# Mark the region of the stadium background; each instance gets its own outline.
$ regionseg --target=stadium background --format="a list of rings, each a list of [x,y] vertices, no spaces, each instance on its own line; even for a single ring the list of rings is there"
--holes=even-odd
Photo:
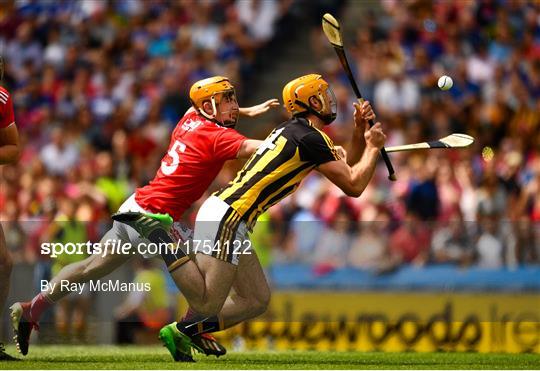
[[[252,237],[275,291],[270,310],[259,322],[238,327],[220,336],[235,349],[262,347],[266,349],[453,350],[539,352],[540,336],[540,18],[539,4],[532,1],[301,1],[86,1],[9,1],[0,3],[1,48],[6,64],[4,83],[14,95],[16,119],[25,148],[19,165],[3,167],[0,188],[0,215],[15,262],[10,301],[33,297],[38,282],[69,261],[68,257],[54,261],[39,254],[39,242],[67,239],[97,241],[110,222],[109,216],[137,186],[150,181],[168,144],[168,134],[188,106],[187,91],[193,81],[216,73],[231,77],[237,87],[242,107],[280,95],[282,84],[301,74],[320,71],[332,84],[339,101],[338,119],[327,131],[337,144],[346,143],[351,129],[353,97],[336,58],[320,30],[320,15],[328,11],[343,19],[348,52],[364,95],[370,100],[393,145],[441,137],[453,132],[464,132],[478,139],[469,150],[392,154],[399,180],[394,183],[387,182],[383,165],[360,199],[349,199],[315,173],[309,176],[296,194],[271,210]],[[81,320],[50,313],[38,341],[45,343],[115,343],[115,317],[122,315],[122,294],[91,294],[68,303],[82,310]],[[159,262],[148,264],[137,260],[110,276],[128,283],[149,274],[157,282],[168,279]],[[282,109],[256,120],[242,119],[238,131],[261,138],[285,117]],[[158,303],[180,313],[184,304],[170,281]],[[208,193],[225,184],[242,164],[229,163]],[[437,90],[435,81],[443,73],[454,78],[454,86],[448,93]],[[152,331],[140,331],[130,340],[142,343],[151,341]],[[185,218],[192,222],[199,204]],[[4,322],[3,337],[10,338]]]

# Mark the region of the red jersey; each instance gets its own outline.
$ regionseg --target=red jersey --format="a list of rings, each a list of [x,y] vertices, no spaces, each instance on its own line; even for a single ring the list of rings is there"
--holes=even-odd
[[[182,215],[194,202],[200,198],[218,174],[224,164],[228,160],[236,158],[241,145],[247,138],[232,129],[223,127],[199,115],[194,111],[186,114],[178,123],[172,134],[168,152],[162,159],[161,166],[153,180],[147,185],[136,190],[135,197],[137,203],[146,210],[158,213],[167,213],[172,216],[174,220],[178,220]]]
[[[8,91],[4,88],[0,86],[0,130],[7,127],[15,122],[14,115],[13,105],[11,96]]]

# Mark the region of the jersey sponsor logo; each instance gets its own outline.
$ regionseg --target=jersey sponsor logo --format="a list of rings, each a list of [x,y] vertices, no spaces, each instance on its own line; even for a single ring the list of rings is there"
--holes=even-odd
[[[194,120],[188,119],[182,125],[182,129],[186,131],[190,131],[194,130],[203,124],[203,121],[198,120]]]

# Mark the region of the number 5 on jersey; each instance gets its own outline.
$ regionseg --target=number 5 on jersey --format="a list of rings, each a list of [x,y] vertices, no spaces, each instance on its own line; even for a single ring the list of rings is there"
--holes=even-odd
[[[167,153],[171,157],[172,161],[169,165],[164,159],[161,163],[161,169],[162,173],[166,175],[170,175],[174,173],[178,167],[180,161],[179,152],[185,152],[186,148],[185,144],[177,140],[176,140],[172,146]]]

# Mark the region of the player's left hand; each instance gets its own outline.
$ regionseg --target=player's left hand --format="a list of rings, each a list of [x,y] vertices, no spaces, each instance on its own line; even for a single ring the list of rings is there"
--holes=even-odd
[[[354,109],[355,107],[354,115],[355,129],[359,130],[362,132],[364,131],[365,127],[369,120],[375,120],[376,116],[371,106],[369,101],[364,101],[361,105],[357,103],[353,103]]]
[[[246,116],[250,117],[254,117],[262,114],[266,112],[271,108],[277,107],[280,106],[278,99],[271,99],[259,104],[251,107],[243,108],[240,109],[240,113],[244,114]]]

